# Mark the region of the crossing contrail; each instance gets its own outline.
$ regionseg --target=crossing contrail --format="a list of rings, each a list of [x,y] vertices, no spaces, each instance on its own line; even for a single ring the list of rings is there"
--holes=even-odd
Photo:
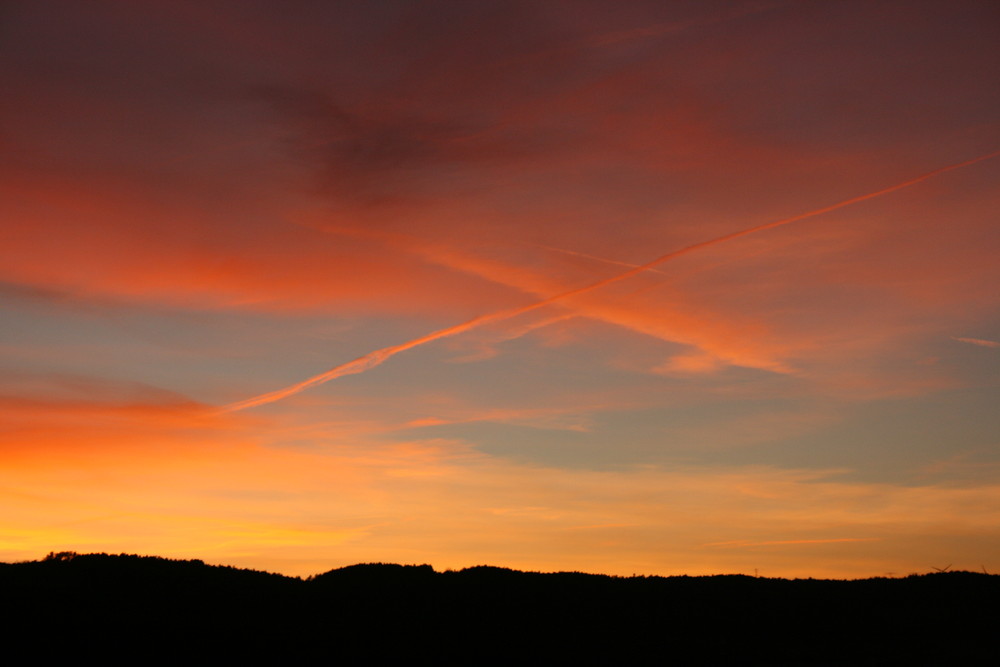
[[[579,295],[596,290],[632,277],[663,263],[689,253],[755,233],[801,221],[912,186],[934,176],[996,157],[1000,154],[1000,150],[968,160],[940,168],[892,186],[841,201],[834,204],[786,218],[762,224],[691,245],[668,253],[616,275],[548,297],[542,300],[520,307],[503,310],[473,318],[465,322],[436,331],[406,342],[374,351],[293,385],[224,406],[221,410],[225,412],[237,411],[274,402],[342,376],[362,373],[383,363],[397,354],[436,340],[456,335],[489,323],[512,318]]]
[[[633,268],[638,265],[632,263],[614,260],[568,249],[540,244],[530,243],[523,244],[528,245],[563,254],[573,256],[613,265]],[[650,270],[657,273],[664,273],[656,269]]]

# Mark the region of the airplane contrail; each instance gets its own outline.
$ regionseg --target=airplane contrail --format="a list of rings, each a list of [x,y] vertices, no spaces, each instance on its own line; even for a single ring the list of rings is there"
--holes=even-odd
[[[555,252],[587,259],[608,264],[633,268],[637,266],[636,264],[627,262],[619,261],[572,250],[542,244],[530,243],[525,242],[524,245],[532,246]],[[655,269],[651,269],[652,272],[663,274],[662,271]]]
[[[274,402],[342,376],[361,373],[379,365],[399,353],[442,338],[453,336],[489,323],[511,318],[624,280],[648,270],[667,261],[710,246],[821,215],[848,206],[912,186],[934,176],[1000,156],[999,150],[975,158],[943,167],[889,187],[841,201],[834,204],[786,218],[762,224],[691,245],[668,253],[616,275],[554,295],[524,306],[503,310],[473,318],[465,322],[438,330],[406,342],[374,351],[293,385],[230,404],[222,408],[222,412],[237,411]]]

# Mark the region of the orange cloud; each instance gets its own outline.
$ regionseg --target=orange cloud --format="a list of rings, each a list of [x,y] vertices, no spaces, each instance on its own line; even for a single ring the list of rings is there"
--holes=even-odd
[[[411,420],[405,426],[416,427],[437,426],[478,422],[491,422],[524,425],[541,429],[580,431],[588,431],[586,413],[598,410],[609,409],[609,405],[601,405],[593,407],[577,406],[571,408],[559,407],[508,409],[492,409],[464,412],[459,412],[448,417],[427,417]]]

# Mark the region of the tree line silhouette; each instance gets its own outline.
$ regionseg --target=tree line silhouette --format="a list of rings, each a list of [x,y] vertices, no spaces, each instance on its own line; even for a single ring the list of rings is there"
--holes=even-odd
[[[290,660],[343,664],[417,659],[444,664],[501,664],[516,660],[554,664],[894,664],[976,664],[994,653],[992,634],[1000,620],[997,605],[1000,576],[962,571],[859,580],[769,579],[742,575],[621,577],[573,572],[541,573],[486,566],[437,573],[430,565],[360,564],[336,569],[304,579],[265,572],[148,556],[59,552],[40,560],[0,565],[2,623],[8,645],[32,650],[37,657],[97,655],[107,663],[131,663]]]

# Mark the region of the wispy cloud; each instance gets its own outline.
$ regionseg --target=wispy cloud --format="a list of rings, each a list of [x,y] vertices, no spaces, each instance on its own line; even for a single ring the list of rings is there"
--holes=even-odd
[[[573,407],[493,409],[468,413],[460,413],[445,417],[425,417],[410,421],[404,426],[411,427],[427,427],[480,422],[489,422],[521,425],[539,429],[584,432],[588,430],[588,420],[585,413],[597,410],[608,409],[607,405]]]
[[[568,249],[541,244],[532,244],[540,248],[565,255],[578,257],[591,260],[602,263],[631,268],[637,267],[637,264],[610,259]],[[652,272],[662,274],[662,271],[655,269],[648,269]]]
[[[953,337],[954,340],[979,346],[991,348],[1000,348],[1000,342],[993,341],[991,340],[962,337]]]
[[[563,321],[569,320],[577,316],[575,313],[564,313],[534,321],[517,327],[511,327],[506,330],[479,342],[474,351],[449,360],[454,363],[462,363],[479,361],[495,357],[499,352],[496,346],[500,343],[512,341],[527,335],[535,331]]]
[[[683,21],[664,22],[649,26],[607,33],[594,37],[589,44],[593,47],[603,47],[645,39],[655,38],[691,29],[710,26],[773,10],[788,4],[787,2],[764,2],[740,5],[728,11],[716,14],[710,14]]]

